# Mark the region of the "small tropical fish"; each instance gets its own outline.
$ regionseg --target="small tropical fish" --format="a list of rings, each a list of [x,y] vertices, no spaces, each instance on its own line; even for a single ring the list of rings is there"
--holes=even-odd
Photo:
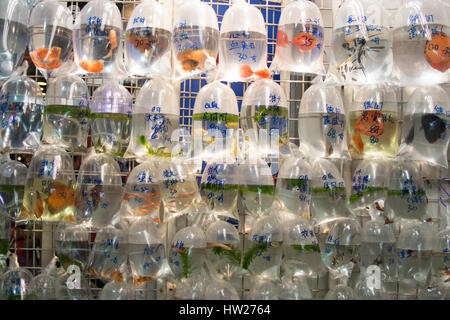
[[[381,112],[377,110],[368,110],[370,111],[365,111],[361,114],[356,123],[355,126],[356,131],[368,136],[375,136],[375,137],[379,136],[383,133],[384,129],[384,123]]]
[[[300,51],[305,52],[309,51],[315,48],[318,42],[316,38],[310,34],[308,33],[302,33],[293,38],[292,43],[295,44]]]
[[[105,59],[111,57],[112,54],[114,49],[117,47],[117,37],[116,33],[114,29],[111,29],[109,32],[109,40],[107,44],[107,45],[110,48],[108,54],[103,57],[103,59]]]
[[[240,77],[243,78],[249,78],[254,75],[261,79],[271,79],[268,69],[265,69],[257,71],[253,71],[249,65],[242,65],[240,69]]]
[[[109,277],[113,280],[120,282],[124,281],[123,280],[123,276],[122,273],[118,270],[116,270],[112,272]]]
[[[43,214],[44,210],[43,202],[39,192],[36,192],[37,197],[36,201],[37,203],[34,214],[35,214],[36,218],[40,218]]]
[[[34,64],[39,68],[49,70],[53,70],[58,68],[62,65],[62,61],[60,60],[61,48],[59,47],[54,47],[50,48],[43,48],[37,49],[31,52],[30,51],[30,56]]]
[[[277,34],[276,46],[279,47],[285,48],[286,47],[290,44],[287,34],[287,33],[281,30],[279,30],[278,29]]]
[[[79,62],[80,67],[89,72],[96,73],[103,71],[104,65],[104,61],[102,60],[83,60]]]
[[[426,114],[421,117],[421,121],[422,127],[424,131],[426,140],[431,144],[436,142],[446,130],[446,125],[443,119],[442,119],[436,115],[432,114]]]
[[[183,70],[187,72],[191,72],[198,68],[202,70],[205,66],[205,62],[208,56],[215,56],[209,50],[189,48],[178,54],[177,59],[181,62]]]
[[[425,46],[425,55],[427,60],[431,67],[441,72],[446,72],[450,67],[450,40],[446,34],[439,32],[433,34],[431,40],[427,40]]]

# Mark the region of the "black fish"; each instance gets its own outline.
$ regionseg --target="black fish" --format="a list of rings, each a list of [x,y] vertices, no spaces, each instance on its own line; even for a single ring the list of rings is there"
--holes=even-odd
[[[430,143],[433,143],[437,141],[446,130],[446,121],[434,114],[426,114],[421,117],[422,128],[424,131],[426,140]]]
[[[408,144],[412,143],[412,142],[414,138],[414,123],[413,125],[410,130],[410,131],[407,136],[405,140],[406,143]]]

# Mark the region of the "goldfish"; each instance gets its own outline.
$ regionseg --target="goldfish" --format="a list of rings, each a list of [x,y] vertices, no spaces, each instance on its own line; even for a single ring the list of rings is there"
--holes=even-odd
[[[199,69],[203,70],[205,66],[205,62],[208,56],[214,56],[213,52],[209,50],[201,49],[189,48],[178,54],[177,58],[181,63],[182,67],[184,71],[189,72],[196,70],[194,69]]]
[[[109,32],[109,40],[107,46],[109,45],[110,48],[108,54],[103,57],[103,59],[105,59],[111,57],[112,54],[114,49],[117,47],[117,37],[116,33],[114,29],[111,29]]]
[[[277,32],[277,36],[276,45],[277,47],[281,47],[283,48],[287,47],[290,43],[287,35],[286,32],[282,31],[283,30],[278,30]]]
[[[361,134],[368,136],[379,137],[384,131],[384,123],[381,111],[375,110],[370,110],[368,111],[364,111],[359,117],[356,122],[355,127],[356,132],[352,139],[354,144],[360,153],[364,152],[363,151],[364,147],[362,139]]]
[[[103,60],[83,60],[79,62],[80,67],[89,72],[96,73],[98,73],[102,71],[104,67],[104,63]]]
[[[61,51],[61,47],[53,47],[51,48],[43,48],[37,49],[31,52],[30,51],[30,56],[34,64],[39,68],[49,70],[53,70],[59,68],[62,64],[60,57]]]
[[[66,207],[74,203],[75,189],[68,187],[61,183],[55,182],[49,186],[47,192],[45,193],[49,195],[46,200],[47,206],[51,214],[55,214]]]
[[[450,67],[450,40],[444,33],[438,32],[433,34],[431,40],[427,40],[425,46],[425,55],[427,60],[431,67],[441,72],[446,72]]]
[[[271,79],[268,69],[265,69],[257,71],[253,71],[249,65],[242,65],[240,69],[240,77],[243,78],[249,78],[254,75],[261,79]]]
[[[210,243],[212,244],[208,244],[206,248],[219,247],[220,247],[226,250],[232,250],[232,248],[224,244],[220,243]]]
[[[139,278],[133,277],[133,282],[134,282],[139,286],[144,283],[147,282],[152,281],[157,279],[152,277],[147,277],[139,276]]]
[[[309,51],[315,48],[318,42],[316,38],[310,34],[308,33],[303,33],[298,35],[293,39],[292,43],[295,44],[300,51],[305,52]]]

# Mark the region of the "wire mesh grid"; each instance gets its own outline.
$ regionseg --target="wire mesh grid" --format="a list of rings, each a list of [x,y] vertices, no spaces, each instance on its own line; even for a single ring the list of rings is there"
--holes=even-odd
[[[36,276],[47,264],[55,253],[56,241],[55,237],[56,225],[36,221],[20,226],[14,226],[12,240],[12,247],[19,255],[20,265],[26,267]],[[313,81],[313,76],[308,75],[282,72],[279,76],[275,76],[274,80],[282,86],[286,93],[289,106],[289,112],[288,133],[290,142],[298,145],[298,110],[303,94]],[[260,9],[266,23],[268,56],[268,65],[272,62],[274,56],[278,21],[283,7],[285,6],[284,1],[274,1],[253,0],[249,2]],[[205,75],[181,82],[179,87],[180,107],[180,125],[190,130],[192,126],[192,115],[197,92],[207,83]],[[333,22],[333,11],[341,1],[323,0],[314,0],[321,11],[324,23],[325,55],[323,60],[326,67],[329,62],[329,53],[331,49],[331,37]],[[148,283],[141,287],[141,297],[156,299],[174,299],[174,284],[158,280]],[[428,192],[432,215],[437,218],[443,215],[439,200],[444,194],[436,184],[430,184]],[[309,281],[314,297],[318,298],[323,297],[329,286],[328,276]],[[220,25],[226,10],[231,4],[232,0],[201,0],[210,4],[216,13]],[[134,101],[146,79],[141,77],[127,78],[122,84],[130,91]],[[124,27],[131,12],[140,1],[132,0],[128,1],[114,1],[120,9]],[[351,174],[358,161],[339,161],[338,165],[348,187],[351,180]],[[28,74],[40,84],[45,94],[46,80],[33,65],[27,53],[25,58],[29,63]],[[229,83],[236,95],[238,101],[239,111],[242,104],[243,96],[249,85],[248,83]],[[90,89],[91,96],[95,89],[105,83],[101,77],[83,77]],[[124,183],[127,176],[136,165],[135,161],[121,160],[120,164]],[[93,296],[97,295],[103,284],[97,277],[89,276],[88,281]],[[66,3],[71,9],[75,16],[88,1],[70,1],[58,0]],[[249,245],[245,231],[240,227],[241,249],[244,253]],[[351,103],[352,95],[351,88],[342,88],[345,107]],[[28,154],[15,154],[11,157],[28,165],[32,156]],[[72,154],[76,176],[84,154]],[[399,92],[402,108],[406,105],[409,90],[405,89]],[[248,291],[248,280],[245,276],[242,281],[241,296],[245,298]],[[174,222],[176,231],[187,224],[187,219],[183,218]],[[240,225],[245,226],[245,213],[239,209]],[[447,172],[440,172],[437,179],[446,176]],[[450,85],[443,86],[449,91]],[[361,223],[366,218],[361,217]]]

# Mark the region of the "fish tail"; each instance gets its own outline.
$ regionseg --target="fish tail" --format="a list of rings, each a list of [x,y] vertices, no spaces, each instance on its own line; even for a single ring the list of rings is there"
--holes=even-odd
[[[266,79],[271,78],[270,75],[269,71],[266,69],[262,69],[264,70],[260,70],[253,73],[257,76],[259,77],[257,78]]]

